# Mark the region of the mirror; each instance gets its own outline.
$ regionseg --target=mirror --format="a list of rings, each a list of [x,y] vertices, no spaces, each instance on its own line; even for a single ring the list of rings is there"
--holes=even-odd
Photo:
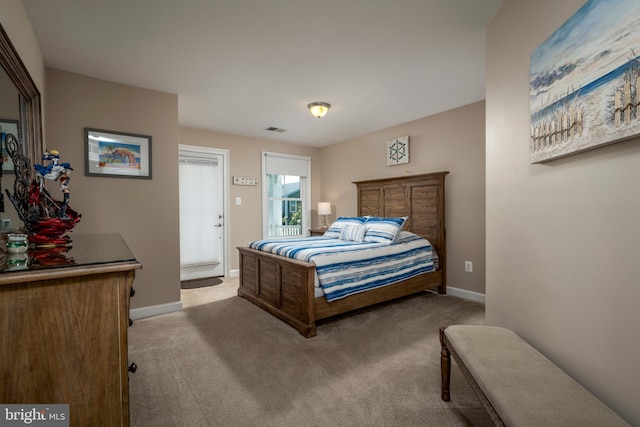
[[[39,163],[43,152],[41,102],[40,93],[10,40],[2,25],[0,25],[0,64],[5,73],[0,70],[0,85],[2,96],[0,100],[0,120],[5,119],[9,121],[9,125],[18,131],[17,137],[21,138],[25,153],[32,163]],[[1,218],[17,218],[17,214],[5,195],[5,189],[12,191],[15,175],[4,171],[1,182],[2,193],[5,201],[4,206],[4,212],[0,213]],[[20,220],[16,221],[13,226],[20,226]],[[3,117],[5,113],[9,117]]]

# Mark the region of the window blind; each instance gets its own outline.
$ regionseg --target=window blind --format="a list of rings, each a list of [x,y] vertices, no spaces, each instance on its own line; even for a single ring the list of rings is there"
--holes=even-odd
[[[273,175],[285,175],[307,177],[309,173],[310,158],[305,157],[264,152],[265,160],[265,173]]]

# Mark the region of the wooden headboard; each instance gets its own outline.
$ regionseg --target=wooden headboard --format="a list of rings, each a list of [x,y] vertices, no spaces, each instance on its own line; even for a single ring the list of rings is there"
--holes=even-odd
[[[433,173],[353,182],[357,187],[358,216],[368,215],[382,217],[409,217],[403,228],[428,239],[438,253],[441,266],[446,266],[445,210],[445,177],[450,172],[445,171]]]

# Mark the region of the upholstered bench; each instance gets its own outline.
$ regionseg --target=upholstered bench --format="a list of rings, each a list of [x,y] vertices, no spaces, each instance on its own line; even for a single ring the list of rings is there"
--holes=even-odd
[[[453,325],[440,329],[442,385],[442,400],[450,401],[451,354],[456,361],[460,369],[480,399],[496,425],[517,426],[629,426],[626,422],[592,394],[580,385],[544,356],[511,331],[498,327],[474,325]]]

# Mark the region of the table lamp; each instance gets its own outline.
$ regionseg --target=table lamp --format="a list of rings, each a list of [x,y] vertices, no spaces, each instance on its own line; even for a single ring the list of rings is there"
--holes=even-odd
[[[326,219],[327,215],[331,215],[332,211],[331,210],[331,206],[330,202],[319,202],[318,205],[318,213],[321,217],[321,228],[324,229],[328,228],[327,222]]]

